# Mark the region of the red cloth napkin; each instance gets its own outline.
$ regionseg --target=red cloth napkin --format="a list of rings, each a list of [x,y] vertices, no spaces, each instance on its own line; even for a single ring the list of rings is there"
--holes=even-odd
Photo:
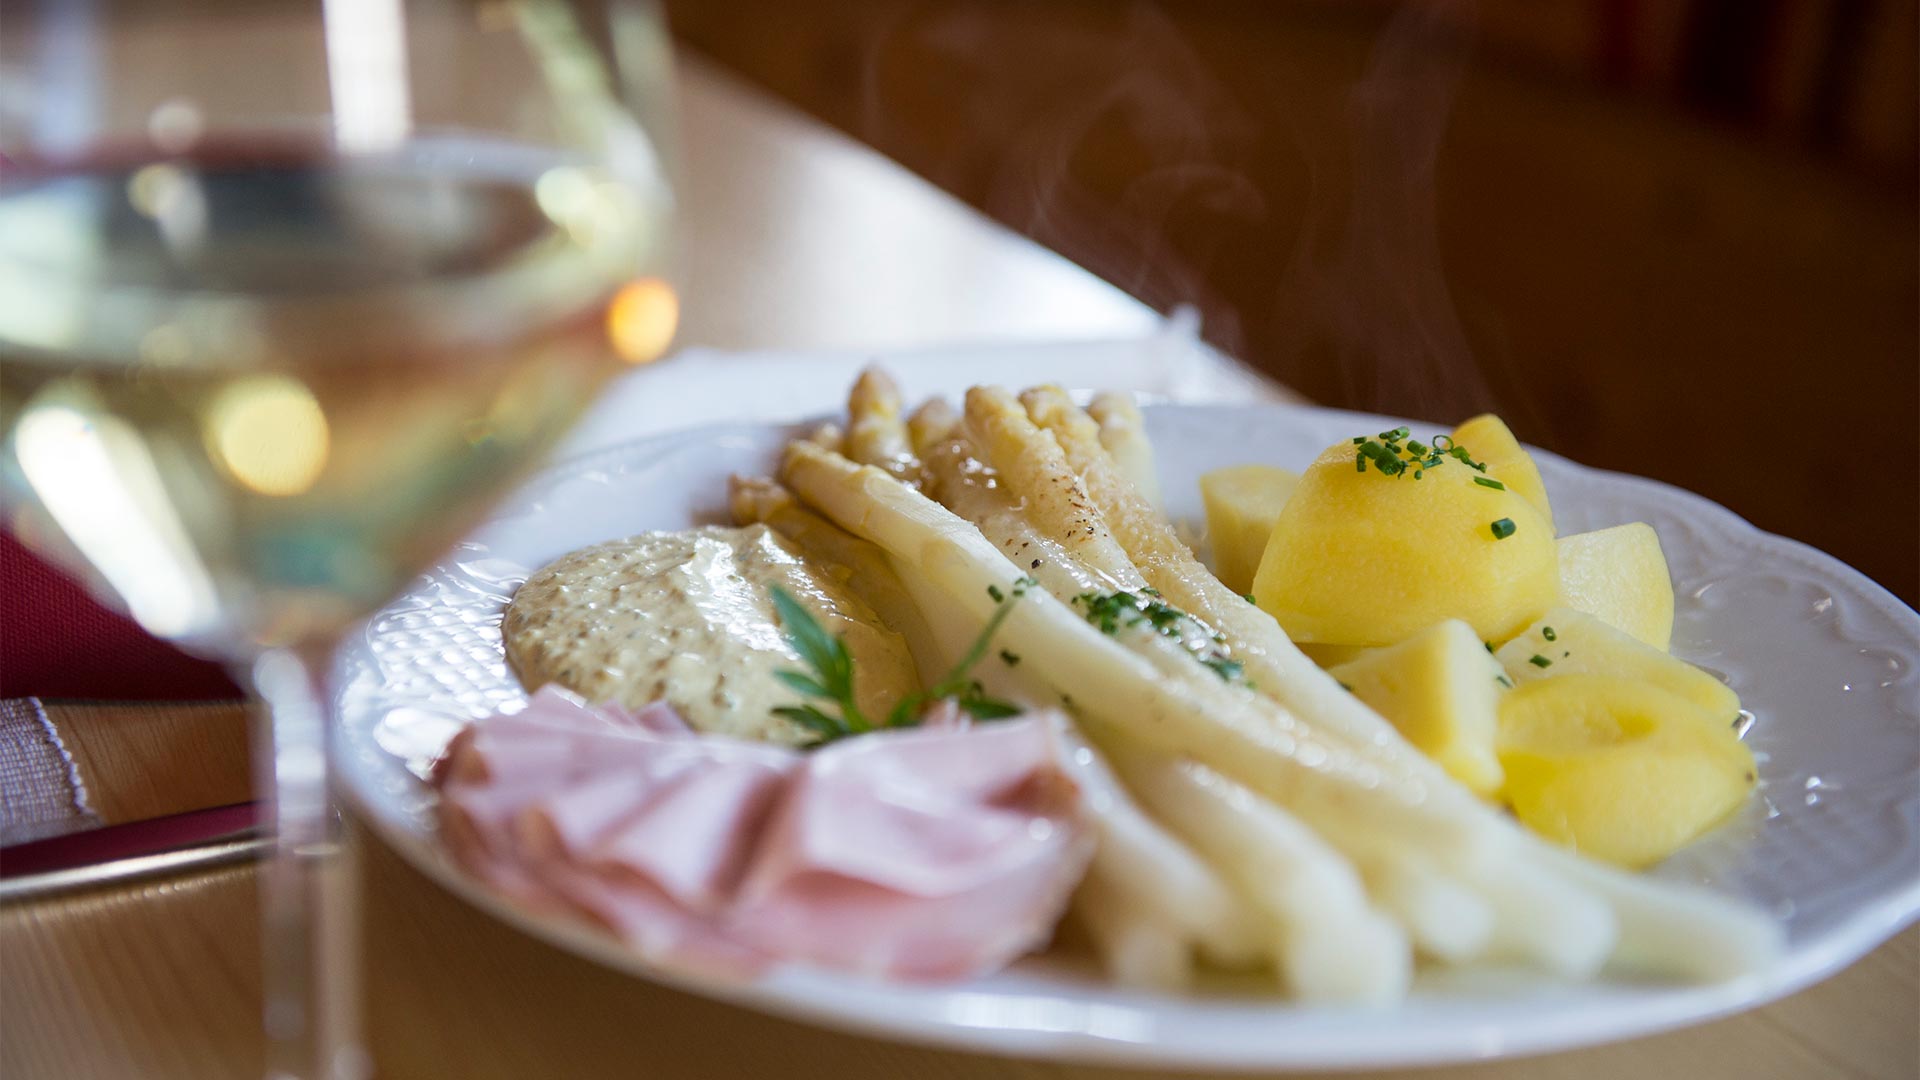
[[[220,665],[189,656],[143,632],[134,622],[94,601],[81,586],[31,553],[8,533],[0,532],[0,698],[25,697],[135,700],[188,700],[229,699],[244,696]]]

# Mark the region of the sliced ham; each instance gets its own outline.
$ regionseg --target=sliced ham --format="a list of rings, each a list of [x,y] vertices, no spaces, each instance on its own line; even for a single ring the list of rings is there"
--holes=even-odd
[[[596,866],[611,874],[631,873],[647,879],[689,910],[709,916],[723,911],[729,904],[757,848],[764,825],[787,786],[792,763],[781,769],[760,762],[715,762],[704,768],[692,770],[660,788],[642,809],[601,841],[592,854]]]
[[[947,979],[987,972],[1046,942],[1089,858],[1093,842],[1078,787],[1067,777],[1044,715],[970,727],[949,717],[937,725],[847,739],[812,753],[696,733],[664,704],[634,712],[586,705],[563,691],[548,687],[519,712],[477,722],[458,735],[434,773],[449,850],[471,872],[532,908],[569,913],[602,926],[653,960],[717,976],[748,976],[790,961],[888,977]]]

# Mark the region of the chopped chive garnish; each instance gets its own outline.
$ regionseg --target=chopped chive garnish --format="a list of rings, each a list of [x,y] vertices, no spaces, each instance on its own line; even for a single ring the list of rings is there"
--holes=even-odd
[[[1549,626],[1544,626],[1542,630],[1542,637],[1549,642],[1557,640],[1557,634],[1553,627]]]
[[[1551,666],[1553,661],[1542,655],[1536,654],[1529,658],[1529,663],[1535,666],[1543,669]]]
[[[1489,654],[1494,654],[1495,650],[1491,643],[1492,642],[1483,641],[1483,645]]]
[[[1502,540],[1511,536],[1517,531],[1517,525],[1509,518],[1501,518],[1490,523],[1491,533],[1496,540]]]
[[[1451,457],[1483,473],[1486,471],[1486,466],[1482,463],[1474,461],[1466,448],[1456,444],[1449,447],[1446,452]]]
[[[1231,657],[1223,636],[1186,612],[1165,603],[1153,589],[1143,589],[1138,593],[1121,590],[1107,593],[1089,592],[1074,596],[1071,602],[1095,628],[1112,637],[1124,628],[1144,626],[1186,648],[1197,660],[1224,680],[1242,679],[1244,664]]]
[[[1360,444],[1356,456],[1356,471],[1365,472],[1365,462],[1370,460],[1377,471],[1386,476],[1397,476],[1405,472],[1407,465],[1397,454],[1394,448],[1371,439],[1367,439]]]
[[[989,584],[986,590],[991,599],[997,603],[1003,600],[1003,593],[997,586]]]
[[[1437,435],[1428,443],[1410,438],[1410,429],[1402,426],[1373,437],[1355,436],[1350,441],[1356,448],[1355,471],[1364,474],[1370,461],[1376,472],[1389,477],[1400,477],[1411,471],[1415,480],[1422,479],[1425,473],[1453,458],[1484,474],[1487,470],[1484,464],[1473,460],[1465,448],[1455,445],[1449,436]],[[1483,486],[1504,490],[1506,486],[1497,480],[1480,480]]]
[[[999,655],[1003,662],[1009,666],[1017,666],[1021,660],[1020,656],[1004,649],[999,651]]]
[[[1229,681],[1242,675],[1244,667],[1243,662],[1239,660],[1216,656],[1203,659],[1202,664],[1212,670],[1223,680]]]
[[[1512,689],[1514,685],[1510,678],[1504,674],[1496,675],[1496,682],[1507,688]]]
[[[1249,593],[1242,596],[1249,604],[1258,604],[1253,594]]]
[[[1473,477],[1473,482],[1478,485],[1498,490],[1505,490],[1505,485],[1500,481],[1483,476]]]

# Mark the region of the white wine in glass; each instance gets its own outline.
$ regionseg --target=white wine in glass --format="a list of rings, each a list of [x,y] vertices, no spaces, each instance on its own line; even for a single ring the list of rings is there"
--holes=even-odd
[[[233,663],[267,699],[273,738],[260,740],[263,776],[273,780],[277,850],[262,882],[271,1074],[349,1077],[366,1065],[354,1038],[349,914],[340,910],[326,783],[323,666],[338,638],[445,550],[561,434],[613,374],[660,357],[671,341],[679,305],[668,271],[667,50],[657,14],[648,4],[430,0],[136,2],[104,6],[27,0],[0,9],[0,507],[16,536],[72,567],[155,634]]]

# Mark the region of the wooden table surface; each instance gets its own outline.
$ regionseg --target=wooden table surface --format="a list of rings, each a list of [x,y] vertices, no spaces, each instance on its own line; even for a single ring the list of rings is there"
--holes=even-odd
[[[899,346],[962,339],[1119,336],[1151,327],[1153,315],[1111,287],[977,217],[895,167],[693,64],[682,77],[687,140],[688,342],[720,346]],[[906,1047],[804,1027],[647,985],[572,957],[508,929],[447,894],[358,830],[349,845],[364,887],[367,1030],[381,1077],[754,1078],[1082,1080],[1139,1073],[1011,1061]],[[259,1074],[257,921],[252,868],[240,866],[0,907],[0,1078],[242,1078]],[[1780,1003],[1700,1027],[1573,1053],[1421,1073],[1432,1077],[1691,1078],[1912,1077],[1920,1074],[1920,929],[1910,928],[1848,971]],[[49,710],[108,822],[229,803],[247,795],[244,708],[235,705],[154,707],[52,703]]]

